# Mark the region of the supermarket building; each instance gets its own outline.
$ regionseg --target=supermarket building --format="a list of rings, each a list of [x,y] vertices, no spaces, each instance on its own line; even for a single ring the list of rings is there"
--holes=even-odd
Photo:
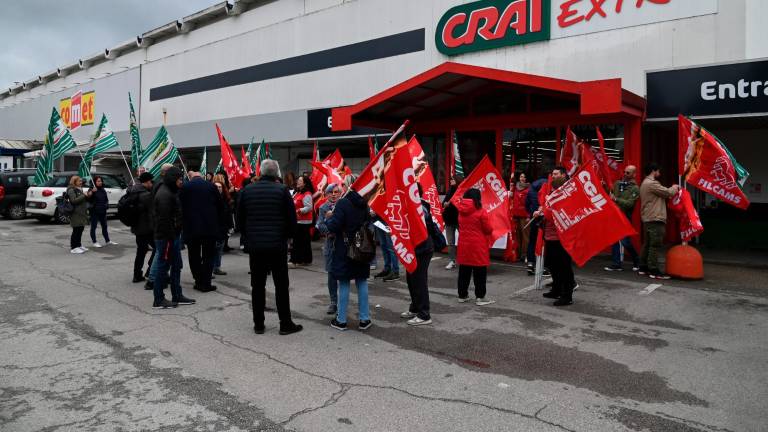
[[[449,0],[251,0],[220,3],[137,36],[126,35],[126,42],[80,58],[0,92],[0,168],[34,164],[22,156],[40,144],[53,106],[60,109],[78,141],[86,145],[102,112],[107,115],[123,149],[128,149],[128,94],[132,94],[145,144],[164,122],[189,168],[198,168],[203,147],[208,147],[209,170],[220,157],[214,124],[218,123],[233,146],[266,140],[285,171],[305,172],[315,139],[324,155],[338,146],[355,172],[363,167],[368,157],[367,136],[375,134],[380,142],[405,119],[410,119],[409,132],[418,135],[442,189],[445,185],[451,132],[455,129],[464,166],[469,170],[487,153],[507,177],[513,153],[519,169],[536,178],[555,166],[566,126],[592,140],[596,125],[603,131],[610,157],[641,166],[650,160],[662,163],[665,183],[676,180],[677,136],[675,119],[678,113],[692,116],[718,136],[752,175],[744,188],[753,206],[745,213],[719,205],[710,198],[695,194],[706,229],[702,241],[722,246],[768,248],[765,236],[768,211],[768,154],[759,147],[768,135],[768,3],[760,0],[488,0],[472,2]],[[75,154],[61,162],[61,169],[75,169],[79,159]],[[110,158],[101,161],[105,169],[120,169],[121,160]]]

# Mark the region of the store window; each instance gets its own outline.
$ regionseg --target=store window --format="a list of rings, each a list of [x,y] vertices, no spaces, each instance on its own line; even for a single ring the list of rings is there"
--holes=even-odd
[[[457,138],[459,151],[465,175],[469,175],[486,154],[490,158],[491,162],[495,164],[496,156],[496,132],[492,130],[490,131],[477,131],[457,132]]]
[[[446,154],[445,133],[438,135],[428,135],[418,136],[417,138],[423,149],[428,163],[432,170],[439,193],[444,195],[447,175],[445,162]]]
[[[517,173],[525,173],[528,182],[547,175],[556,165],[556,128],[527,128],[525,129],[507,129],[503,130],[502,151],[503,157],[502,174],[508,183],[511,176],[511,168],[512,156],[514,153]]]
[[[605,141],[605,149],[607,156],[622,164],[624,160],[624,129],[623,125],[617,124],[604,124],[598,125]],[[592,147],[599,148],[599,143],[597,137],[595,125],[584,126],[582,125],[572,126],[572,129],[577,136],[586,140]],[[562,131],[562,140],[561,149],[565,142],[565,128]]]

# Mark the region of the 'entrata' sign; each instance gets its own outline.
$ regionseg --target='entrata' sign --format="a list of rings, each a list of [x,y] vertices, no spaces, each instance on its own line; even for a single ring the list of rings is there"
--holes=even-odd
[[[447,55],[456,55],[468,52],[546,40],[550,39],[550,0],[482,0],[450,8],[443,16],[438,23],[435,36],[436,44],[439,51]]]
[[[768,60],[758,61],[647,73],[647,118],[652,119],[676,119],[678,114],[696,117],[705,116],[724,116],[768,113]]]

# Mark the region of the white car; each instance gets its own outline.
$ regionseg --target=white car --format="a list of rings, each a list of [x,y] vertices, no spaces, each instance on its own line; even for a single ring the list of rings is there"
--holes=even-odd
[[[29,187],[27,191],[25,207],[27,214],[41,221],[48,221],[54,219],[61,223],[69,223],[69,217],[59,214],[57,210],[57,200],[65,193],[71,177],[77,174],[76,172],[61,172],[59,173],[53,173],[53,178],[41,186]],[[114,215],[117,211],[116,207],[119,200],[126,192],[127,187],[124,181],[117,176],[110,174],[101,174],[95,173],[93,175],[102,177],[109,201],[108,215]],[[90,185],[83,185],[86,188]]]

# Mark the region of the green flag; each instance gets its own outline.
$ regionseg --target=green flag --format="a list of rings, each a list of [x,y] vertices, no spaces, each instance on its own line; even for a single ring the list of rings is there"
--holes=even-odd
[[[259,161],[262,161],[271,158],[267,148],[267,146],[264,140],[262,138],[262,142],[259,147]]]
[[[222,167],[222,160],[221,157],[214,171],[214,175],[218,174],[221,171]]]
[[[175,147],[165,127],[161,126],[154,138],[143,152],[140,165],[153,175],[156,179],[159,175],[163,164],[170,163],[174,163],[178,157],[178,151]]]
[[[140,165],[142,153],[139,130],[135,112],[132,102],[131,96],[129,91],[129,127],[132,145],[131,146],[131,167],[133,171],[136,171]]]
[[[454,168],[453,172],[454,176],[458,176],[464,178],[464,171],[460,155],[458,144],[457,134],[454,129],[452,136],[452,144],[454,160]]]
[[[47,139],[51,146],[51,153],[52,157],[51,164],[57,159],[64,155],[68,151],[76,147],[76,144],[69,131],[64,124],[56,108],[53,108],[48,130],[48,134]]]
[[[201,162],[200,171],[200,173],[204,178],[207,174],[207,147],[204,147],[204,151]]]
[[[93,160],[96,155],[115,147],[119,147],[119,144],[114,134],[109,125],[106,115],[103,114],[99,125],[95,133],[91,144],[80,163],[78,171],[78,175],[84,179],[90,178],[90,169]]]
[[[41,185],[52,178],[51,173],[53,170],[53,161],[51,157],[51,148],[48,140],[48,136],[46,134],[44,145],[36,159],[36,172],[33,180],[36,185]]]
[[[254,137],[252,137],[249,143],[249,145],[246,151],[246,157],[248,160],[248,162],[250,165],[252,173],[255,169],[255,154],[253,150]]]

